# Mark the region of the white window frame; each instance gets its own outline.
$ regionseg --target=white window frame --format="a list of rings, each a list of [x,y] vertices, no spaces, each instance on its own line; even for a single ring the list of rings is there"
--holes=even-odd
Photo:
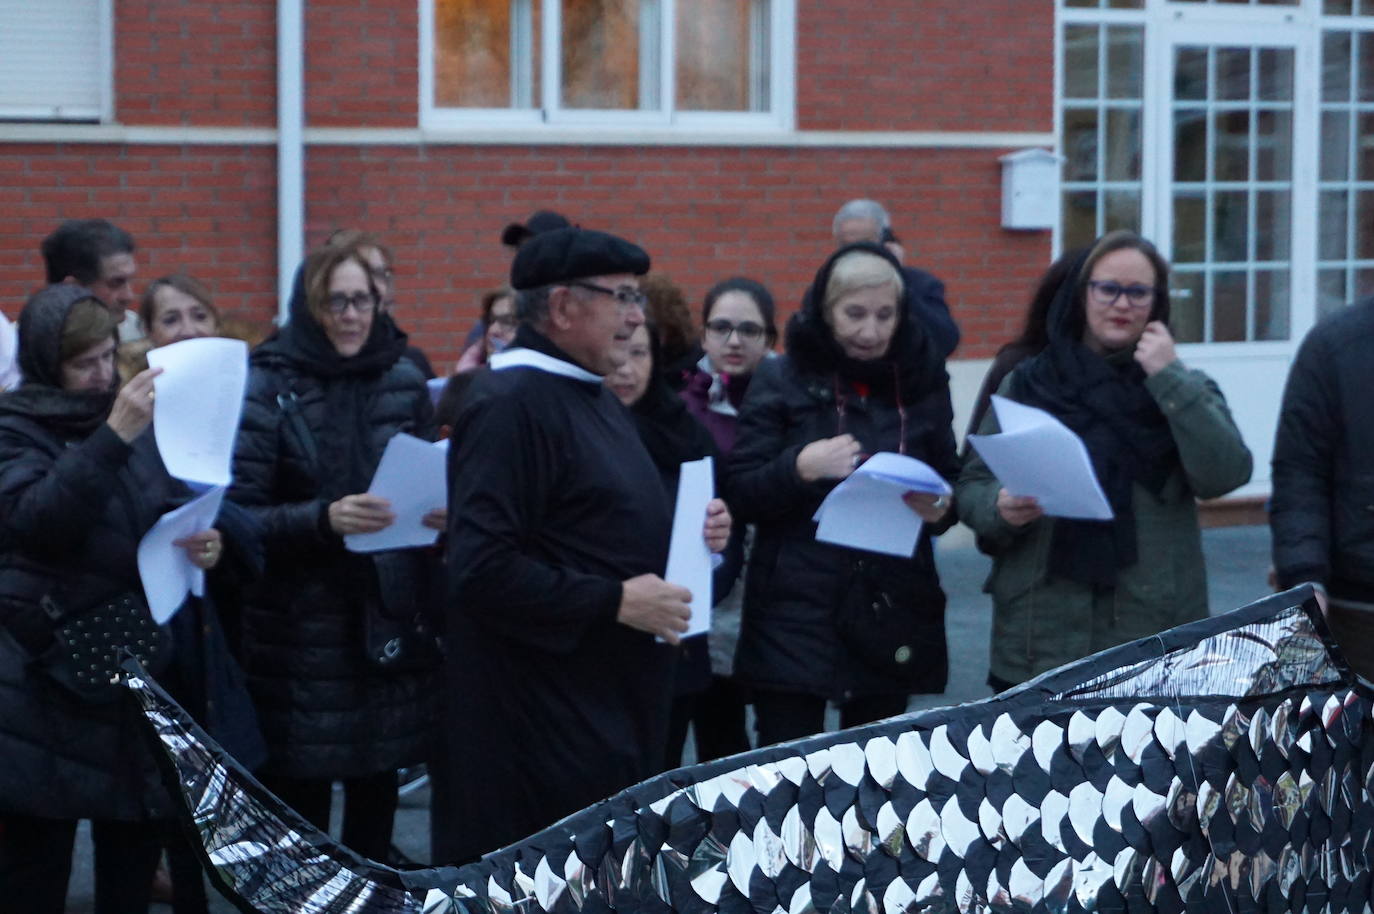
[[[0,107],[0,122],[88,122],[111,123],[114,119],[114,31],[113,0],[96,0],[97,25],[99,32],[98,55],[94,65],[98,70],[98,102],[91,106],[44,106]],[[62,65],[68,62],[58,59],[57,64]]]
[[[470,108],[442,107],[435,104],[434,0],[419,0],[419,57],[420,125],[422,129],[452,130],[506,128],[584,133],[589,129],[669,129],[698,132],[739,131],[793,131],[795,127],[795,0],[771,0],[768,27],[768,110],[763,112],[676,111],[674,49],[677,5],[692,0],[657,0],[660,40],[656,46],[641,49],[641,75],[655,68],[659,74],[658,93],[661,103],[659,109],[636,110],[569,109],[561,103],[561,5],[559,0],[529,0],[541,4],[542,35],[540,49],[541,95],[530,108]],[[518,15],[512,29],[512,42],[529,39],[529,23]],[[530,95],[530,87],[518,85],[524,74],[512,74],[512,98]]]

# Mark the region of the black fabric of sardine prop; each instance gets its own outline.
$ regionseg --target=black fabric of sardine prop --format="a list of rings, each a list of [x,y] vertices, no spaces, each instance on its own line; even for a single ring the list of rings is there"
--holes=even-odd
[[[1374,861],[1374,691],[1354,676],[1325,630],[1309,588],[1299,588],[1233,612],[1094,655],[996,697],[758,750],[657,776],[469,865],[401,871],[359,858],[301,820],[220,750],[131,662],[127,681],[164,751],[214,881],[246,912],[460,912],[464,914],[597,914],[610,911],[697,914],[898,914],[902,912],[1319,912],[1369,912]]]

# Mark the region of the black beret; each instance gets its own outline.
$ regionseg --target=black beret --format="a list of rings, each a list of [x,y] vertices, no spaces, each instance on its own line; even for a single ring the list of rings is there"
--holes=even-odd
[[[523,244],[516,254],[511,267],[511,286],[519,291],[591,277],[615,274],[644,275],[650,268],[650,256],[640,247],[614,235],[589,229],[567,228],[536,234]]]
[[[524,223],[514,222],[507,225],[501,233],[501,242],[507,246],[518,247],[530,237],[548,231],[571,227],[571,223],[562,215],[553,211],[540,210],[536,212]]]

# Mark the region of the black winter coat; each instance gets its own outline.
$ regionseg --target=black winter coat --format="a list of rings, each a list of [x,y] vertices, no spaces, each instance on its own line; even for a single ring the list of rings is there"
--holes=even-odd
[[[324,376],[312,371],[287,331],[254,353],[234,463],[234,484],[228,495],[262,524],[266,553],[264,580],[244,611],[240,651],[270,750],[264,771],[278,776],[343,778],[371,775],[426,759],[433,717],[431,671],[383,671],[364,656],[364,626],[369,613],[406,618],[428,600],[427,586],[435,560],[423,549],[368,555],[349,552],[328,523],[328,505],[342,495],[364,492],[389,439],[401,432],[432,439],[432,410],[422,374],[412,361],[399,356],[370,373]],[[295,410],[308,433],[289,415]]]
[[[59,819],[91,818],[136,821],[171,817],[176,810],[161,782],[141,719],[131,702],[89,703],[70,694],[42,672],[39,657],[56,649],[40,601],[47,595],[61,608],[80,611],[132,592],[142,595],[136,556],[139,542],[161,515],[187,498],[186,486],[167,475],[149,431],[128,445],[104,424],[83,440],[71,440],[26,417],[0,414],[0,520],[6,544],[0,550],[0,811]],[[177,652],[197,647],[178,643]]]
[[[1374,342],[1374,301],[1371,297],[1324,320],[1307,335],[1292,366],[1284,394],[1273,457],[1273,491],[1271,510],[1274,563],[1281,588],[1309,581],[1323,583],[1335,597],[1374,603],[1374,447],[1374,360],[1369,355]]]
[[[734,672],[740,680],[759,688],[814,694],[840,701],[859,696],[943,691],[948,673],[943,617],[945,601],[934,564],[930,534],[944,532],[955,520],[952,509],[936,530],[926,525],[913,559],[901,559],[816,541],[813,514],[837,481],[803,482],[796,472],[796,456],[809,443],[847,433],[858,439],[865,454],[898,450],[927,463],[949,480],[958,472],[947,378],[936,348],[913,322],[903,319],[881,370],[873,362],[866,370],[878,372],[867,396],[860,396],[844,370],[856,367],[840,355],[815,305],[830,269],[827,263],[801,310],[788,325],[785,356],[762,361],[757,369],[741,411],[738,440],[729,458],[728,502],[736,523],[755,522],[757,531],[746,580],[743,623]],[[924,634],[910,677],[897,680],[859,661],[839,639],[834,616],[861,559],[888,584],[887,593],[908,596],[902,609],[915,615]]]

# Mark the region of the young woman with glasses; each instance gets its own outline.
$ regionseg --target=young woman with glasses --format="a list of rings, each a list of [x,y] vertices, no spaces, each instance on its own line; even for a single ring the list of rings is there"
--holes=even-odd
[[[1041,352],[1018,365],[1001,386],[1000,394],[1054,414],[1083,439],[1116,519],[1095,521],[1048,518],[1032,498],[1013,496],[1001,486],[975,452],[968,453],[957,490],[960,514],[995,558],[987,587],[995,604],[989,684],[999,691],[1068,661],[1208,615],[1207,594],[1196,499],[1221,497],[1249,480],[1253,462],[1215,382],[1180,363],[1169,327],[1168,267],[1152,243],[1123,230],[1106,235],[1078,257],[1055,294],[1048,316],[1048,343]],[[997,432],[996,415],[988,414],[979,432]]]

